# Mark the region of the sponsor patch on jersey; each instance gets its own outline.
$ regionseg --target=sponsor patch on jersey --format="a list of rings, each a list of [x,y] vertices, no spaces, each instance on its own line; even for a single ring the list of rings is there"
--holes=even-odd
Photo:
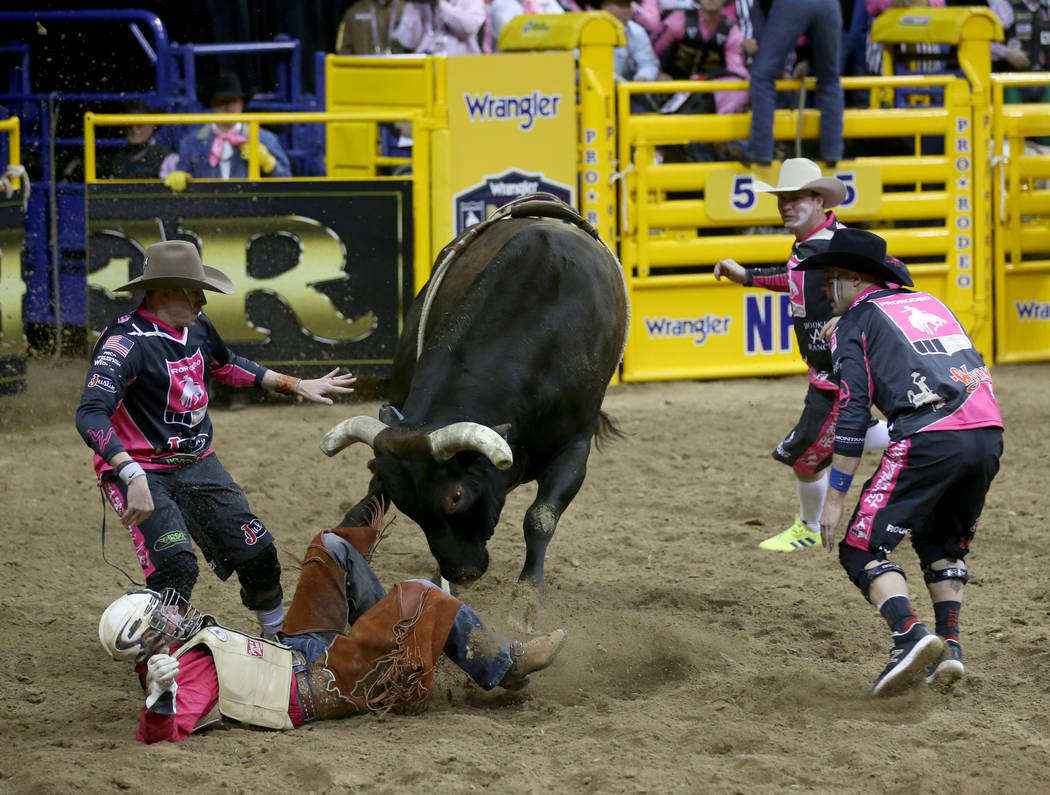
[[[248,637],[247,642],[247,650],[248,655],[260,658],[264,656],[264,651],[262,641]]]
[[[179,424],[194,428],[204,419],[208,404],[208,395],[205,385],[203,356],[198,348],[194,354],[181,360],[166,362],[169,375],[169,384],[164,421],[170,424]]]
[[[126,357],[134,346],[134,342],[128,338],[122,335],[115,335],[106,340],[102,347],[101,351],[113,351],[117,353],[122,357]]]
[[[267,532],[260,520],[256,518],[247,523],[241,525],[241,529],[244,534],[245,543],[250,546],[254,545],[260,537]]]
[[[91,376],[88,382],[88,388],[97,388],[112,393],[116,393],[116,387],[113,381],[96,373]]]
[[[168,549],[181,543],[189,541],[187,533],[181,530],[167,532],[156,540],[153,545],[153,550],[158,552]]]
[[[922,294],[907,294],[872,300],[911,343],[915,351],[922,355],[950,355],[958,351],[971,348],[972,344],[962,327],[948,308],[933,296]]]

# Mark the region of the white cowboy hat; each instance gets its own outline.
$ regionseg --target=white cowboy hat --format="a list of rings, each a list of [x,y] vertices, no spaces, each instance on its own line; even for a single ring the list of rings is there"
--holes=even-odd
[[[760,180],[755,180],[755,191],[762,193],[785,193],[805,190],[820,194],[824,199],[824,208],[831,208],[840,205],[847,195],[846,185],[840,180],[834,177],[824,177],[818,164],[806,158],[791,158],[784,161],[779,172],[777,187],[772,186]]]
[[[236,290],[231,280],[220,270],[203,265],[199,252],[193,243],[183,240],[173,240],[153,244],[146,249],[142,275],[117,288],[115,292],[152,289],[161,287],[201,289],[231,294]]]

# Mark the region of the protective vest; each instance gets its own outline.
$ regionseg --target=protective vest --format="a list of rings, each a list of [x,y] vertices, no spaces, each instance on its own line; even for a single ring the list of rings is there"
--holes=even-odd
[[[1050,62],[1050,9],[1045,1],[1040,2],[1034,13],[1022,0],[1011,0],[1014,16],[1014,23],[1004,32],[1006,41],[1016,38],[1019,42],[1023,51],[1028,55],[1030,62],[1029,71],[1046,71]]]
[[[699,12],[695,9],[688,9],[685,13],[685,28],[683,37],[678,43],[668,72],[674,79],[688,79],[694,75],[701,75],[711,78],[725,76],[731,74],[726,68],[725,46],[734,23],[724,16],[710,39],[704,39],[700,25]]]
[[[187,641],[174,656],[178,658],[190,649],[203,645],[209,648],[216,668],[219,690],[217,709],[224,717],[259,727],[284,730],[293,728],[288,713],[293,662],[292,652],[289,648],[213,624],[204,628]]]

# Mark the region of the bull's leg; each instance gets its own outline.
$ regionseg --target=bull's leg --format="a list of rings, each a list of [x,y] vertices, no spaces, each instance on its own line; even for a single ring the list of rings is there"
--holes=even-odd
[[[522,612],[522,618],[512,617],[512,621],[521,629],[532,632],[540,617],[544,587],[544,568],[546,552],[562,514],[577,494],[585,479],[587,462],[590,450],[590,438],[586,437],[571,443],[552,459],[537,481],[537,496],[525,515],[523,526],[526,549],[526,557],[516,590],[517,601],[521,602],[515,612]]]

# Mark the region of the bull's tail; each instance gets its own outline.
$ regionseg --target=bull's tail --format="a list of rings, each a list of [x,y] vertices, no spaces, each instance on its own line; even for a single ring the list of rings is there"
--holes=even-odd
[[[611,417],[603,411],[599,411],[596,430],[594,436],[595,449],[602,453],[602,442],[614,439],[621,439],[625,438],[625,434],[615,425]]]

